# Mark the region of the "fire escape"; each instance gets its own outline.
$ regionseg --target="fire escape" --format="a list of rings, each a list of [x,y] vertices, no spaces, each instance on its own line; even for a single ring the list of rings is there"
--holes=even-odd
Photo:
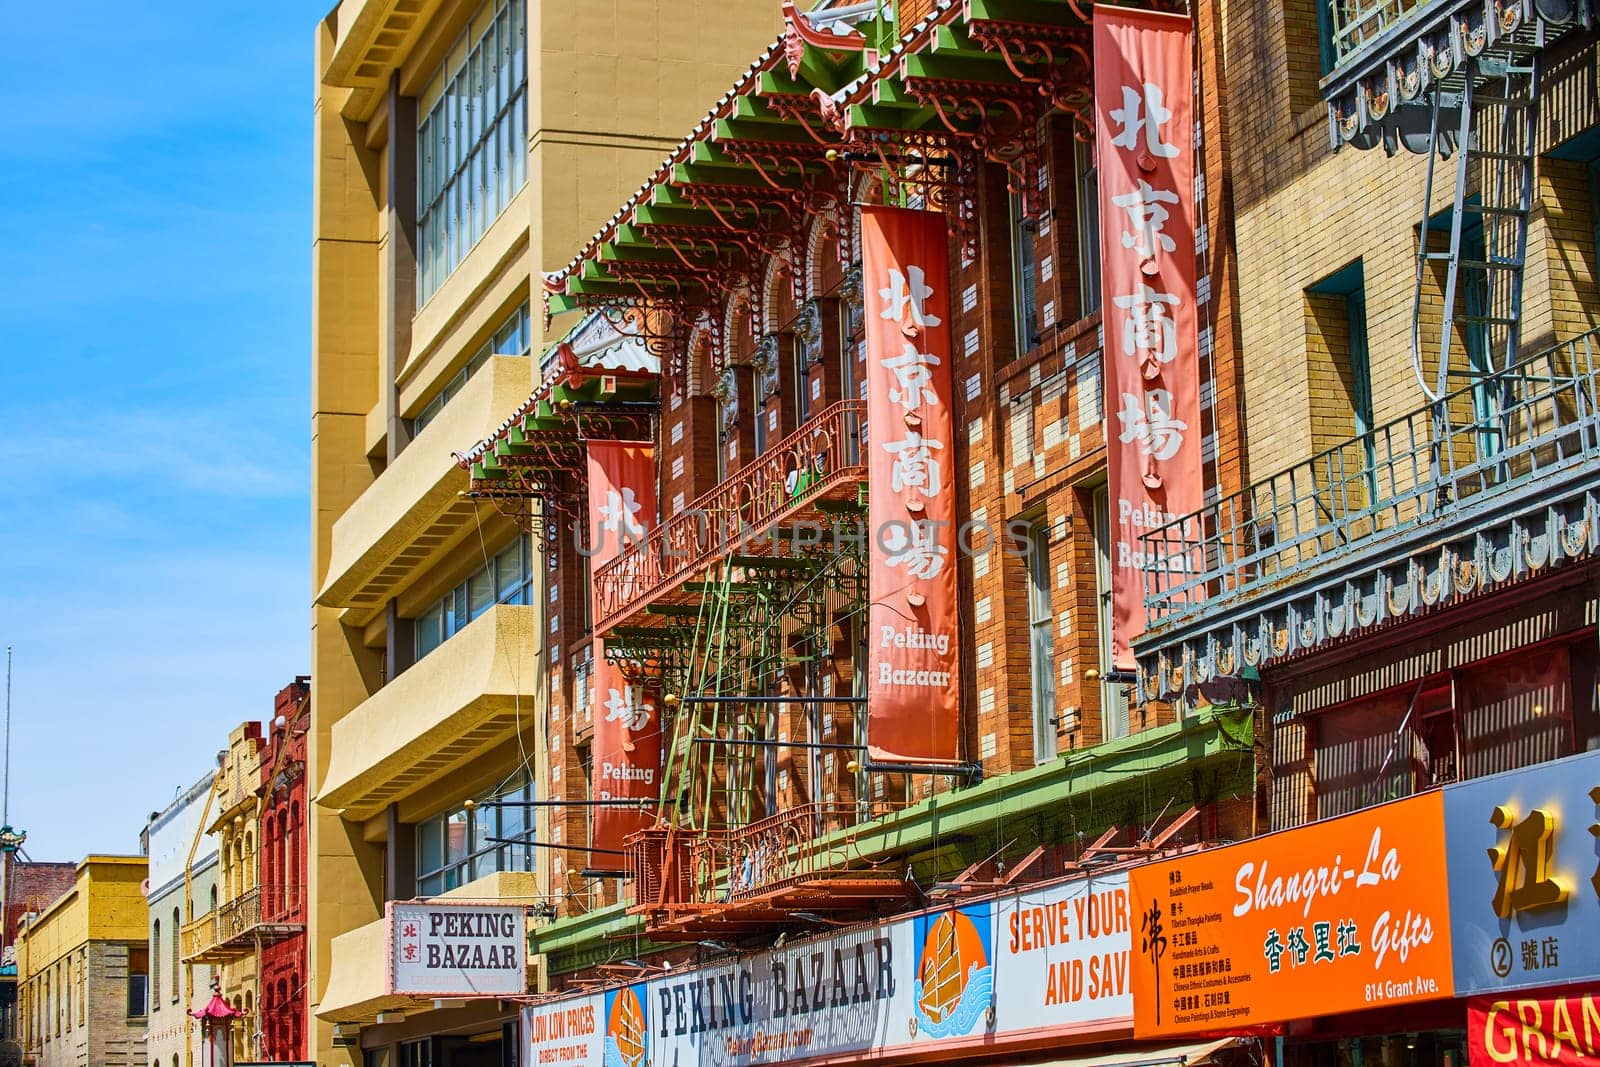
[[[869,767],[861,744],[864,706],[858,687],[866,574],[863,404],[846,398],[813,415],[594,574],[595,620],[606,654],[636,685],[659,686],[668,745],[655,825],[630,840],[628,861],[637,912],[652,939],[693,941],[792,923],[847,920],[902,905],[921,891],[907,879],[905,855],[866,854],[858,845],[863,830],[913,799],[910,777]],[[799,292],[811,227],[820,223],[851,258],[854,201],[866,197],[942,211],[962,255],[977,253],[977,174],[986,163],[1000,166],[1026,211],[1036,211],[1043,164],[1039,129],[1045,115],[1066,113],[1092,129],[1088,13],[1072,0],[970,0],[965,4],[904,5],[899,19],[878,4],[851,4],[805,15],[787,4],[787,29],[579,256],[545,279],[549,312],[596,309],[659,355],[663,379],[702,394],[729,369],[728,298],[741,308],[752,339],[770,333],[759,289],[768,262],[779,259]],[[514,467],[533,433],[524,422],[468,453],[474,493],[517,500],[545,491]],[[550,474],[573,460],[551,455]]]
[[[1600,468],[1600,334],[1591,332],[1536,352],[1523,351],[1523,281],[1534,192],[1544,75],[1562,46],[1593,26],[1595,8],[1589,0],[1331,0],[1320,8],[1333,69],[1322,82],[1335,148],[1406,150],[1427,157],[1423,212],[1416,238],[1411,361],[1421,396],[1418,408],[1145,535],[1147,551],[1199,561],[1190,572],[1147,575],[1148,632],[1137,648],[1141,693],[1147,699],[1172,698],[1193,686],[1262,669],[1389,624],[1596,556],[1596,470]],[[1449,207],[1439,212],[1436,191],[1443,165],[1454,171]]]

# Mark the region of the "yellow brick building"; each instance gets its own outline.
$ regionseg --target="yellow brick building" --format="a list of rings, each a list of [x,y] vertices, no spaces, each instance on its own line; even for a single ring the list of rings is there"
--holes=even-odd
[[[146,904],[142,890],[148,864],[144,857],[90,855],[77,865],[75,887],[23,924],[17,939],[20,1032],[25,1055],[38,1067],[76,1067],[85,1063],[109,1067],[133,1067],[143,1062],[147,1009],[148,943]]]
[[[531,845],[531,785],[539,770],[546,615],[541,609],[539,546],[491,507],[461,498],[467,480],[450,452],[486,435],[531,392],[541,370],[528,355],[543,346],[539,273],[560,264],[651,171],[705,106],[777,31],[781,10],[770,0],[723,2],[457,0],[344,0],[317,28],[313,277],[313,724],[310,737],[309,1003],[318,1020],[310,1050],[322,1064],[496,1063],[515,1014],[492,1003],[462,1007],[386,996],[384,902],[437,895],[536,902],[544,868]]]

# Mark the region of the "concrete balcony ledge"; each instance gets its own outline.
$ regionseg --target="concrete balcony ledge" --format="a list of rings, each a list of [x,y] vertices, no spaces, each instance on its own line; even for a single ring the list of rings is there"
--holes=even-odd
[[[389,946],[385,921],[380,919],[332,938],[329,984],[315,1014],[330,1022],[371,1023],[379,1012],[413,1010],[430,1005],[430,1000],[386,993]],[[495,872],[433,899],[480,903],[487,902],[528,903],[537,896],[536,875],[530,872]],[[530,958],[530,988],[536,988],[542,972],[540,962]]]
[[[373,817],[387,806],[437,782],[489,750],[512,739],[518,726],[518,706],[523,727],[530,727],[534,713],[531,698],[540,630],[540,610],[532,606],[496,605],[332,725],[330,762],[316,803],[354,821]]]
[[[387,926],[383,918],[332,938],[328,984],[315,1013],[319,1018],[333,1022],[371,1023],[379,1012],[404,1009],[412,1003],[412,997],[387,994],[388,954]]]
[[[386,601],[471,527],[474,504],[460,495],[467,487],[467,477],[451,453],[485,437],[532,392],[536,361],[523,357],[497,356],[491,358],[379,477],[334,524],[328,571],[317,603],[352,611],[351,623],[362,625],[380,612]]]

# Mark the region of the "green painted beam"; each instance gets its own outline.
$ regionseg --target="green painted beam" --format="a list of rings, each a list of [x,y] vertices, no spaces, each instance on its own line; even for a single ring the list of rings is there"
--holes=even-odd
[[[1088,28],[1062,0],[967,0],[967,22],[989,21],[1040,25],[1056,28],[1074,28],[1087,30]]]
[[[851,105],[847,110],[847,128],[856,128],[876,130],[894,130],[917,131],[924,129],[931,121],[938,121],[931,107],[913,111],[898,107],[885,107],[872,104]]]
[[[1016,86],[1018,81],[1005,64],[958,55],[925,53],[910,53],[905,58],[904,74],[907,78],[954,82]]]
[[[716,215],[704,209],[678,205],[670,201],[676,200],[682,203],[682,197],[675,194],[661,195],[669,186],[662,186],[657,189],[656,202],[641,204],[634,211],[635,222],[641,226],[688,227],[721,229],[723,224]],[[726,216],[742,223],[754,223],[754,216],[748,211],[740,210]]]
[[[747,167],[738,168],[689,163],[673,165],[670,181],[679,186],[698,185],[747,188],[753,191],[772,190],[772,185]],[[801,182],[798,176],[784,176],[773,179],[783,188],[798,188]]]
[[[962,25],[942,25],[935,27],[931,45],[933,54],[970,58],[1005,65],[1005,61],[1000,52],[987,50],[970,38]]]
[[[803,147],[820,147],[812,136],[788,120],[782,123],[735,119],[719,119],[714,124],[712,136],[719,143],[743,141],[790,144]]]
[[[565,293],[549,293],[548,298],[548,307],[551,315],[558,315],[574,311],[581,310],[584,305],[573,296]]]

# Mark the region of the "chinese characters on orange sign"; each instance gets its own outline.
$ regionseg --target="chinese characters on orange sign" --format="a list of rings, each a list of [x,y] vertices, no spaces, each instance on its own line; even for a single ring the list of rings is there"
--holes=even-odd
[[[1144,572],[1152,566],[1172,570],[1186,568],[1185,557],[1146,560],[1139,535],[1203,506],[1196,310],[1191,33],[1188,17],[1101,6],[1094,9],[1094,56],[1104,300],[1105,370],[1109,488],[1113,510],[1112,661],[1120,671],[1134,667],[1130,644],[1144,628]]]
[[[886,207],[864,207],[861,212],[868,376],[868,418],[873,456],[869,463],[870,587],[868,709],[868,741],[872,759],[913,763],[951,762],[959,758],[959,642],[956,630],[956,540],[951,402],[948,243],[945,222],[941,214]]]
[[[1130,879],[1140,936],[1133,959],[1135,1030],[1140,1037],[1218,1031],[1451,995],[1450,913],[1441,874],[1445,866],[1442,796],[1432,793],[1240,844],[1134,869]]]
[[[661,750],[661,729],[653,695],[623,676],[621,670],[606,660],[603,639],[595,637],[592,649],[594,798],[604,800],[639,799],[639,807],[603,806],[594,809],[591,845],[597,850],[590,867],[608,870],[622,869],[620,852],[626,838],[654,821],[649,811],[657,797]],[[656,476],[652,446],[647,443],[591,441],[588,446],[591,569],[596,570],[645,537],[656,518]],[[598,604],[593,606],[594,618],[599,616]]]

